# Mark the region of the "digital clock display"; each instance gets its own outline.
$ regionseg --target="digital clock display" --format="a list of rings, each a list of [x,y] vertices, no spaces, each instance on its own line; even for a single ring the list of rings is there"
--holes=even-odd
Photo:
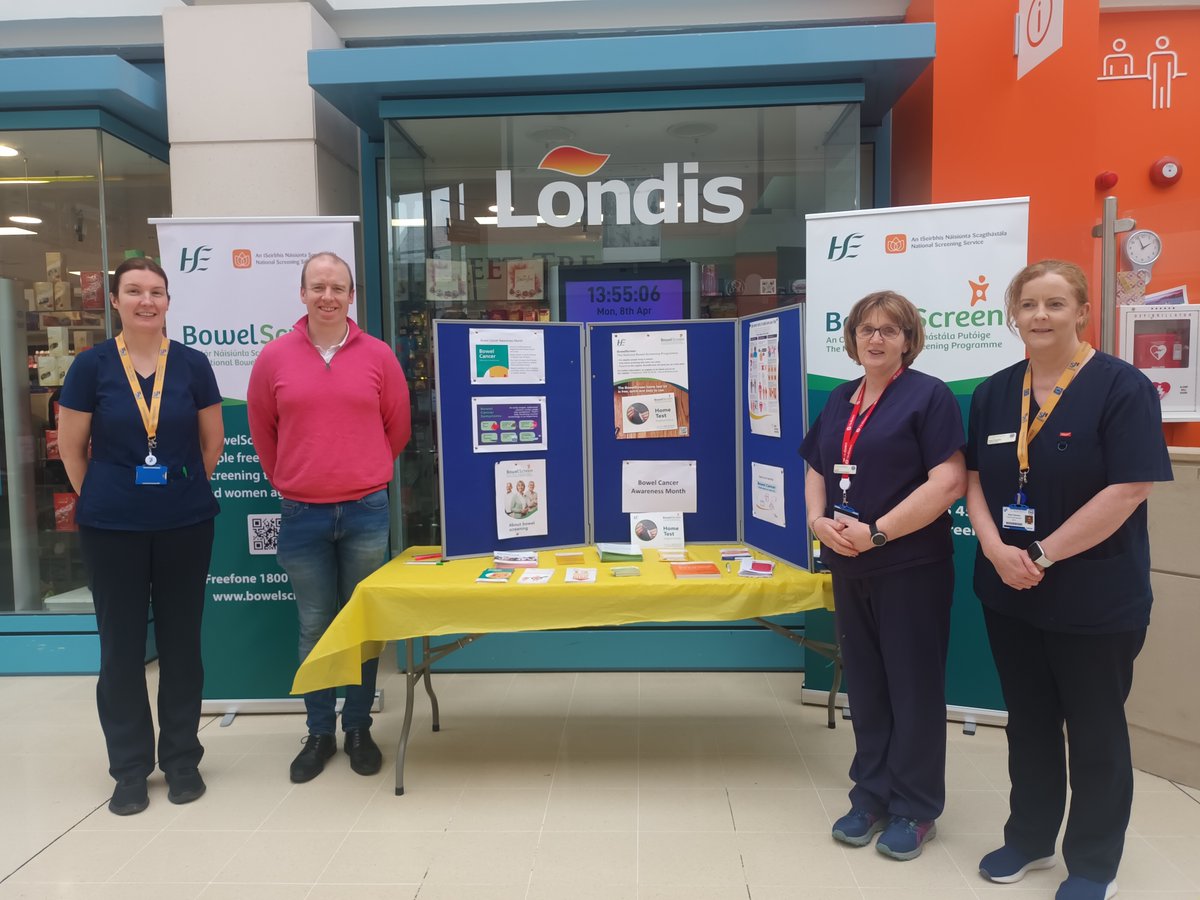
[[[565,284],[565,320],[572,322],[655,321],[677,320],[684,317],[683,299],[684,285],[681,279],[635,279],[607,281],[594,280],[584,281],[571,281]]]

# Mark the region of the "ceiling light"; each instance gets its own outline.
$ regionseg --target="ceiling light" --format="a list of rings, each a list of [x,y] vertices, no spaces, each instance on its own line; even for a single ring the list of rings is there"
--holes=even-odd
[[[14,226],[0,226],[0,236],[32,235],[36,235],[36,232],[27,229]]]
[[[390,224],[394,227],[423,227],[425,223],[424,218],[392,218]]]
[[[31,211],[29,190],[28,159],[24,157],[24,163],[26,206],[26,211],[24,215],[18,215],[10,216],[10,221],[20,224],[26,224],[35,225],[43,223],[41,219],[32,215]]]
[[[20,154],[18,150],[8,145],[0,144],[0,157],[14,157]]]
[[[718,129],[714,123],[694,121],[692,122],[681,122],[670,125],[666,129],[667,133],[674,137],[689,139],[694,139],[714,133]]]
[[[498,225],[498,216],[475,216],[474,218],[478,225]],[[540,216],[536,216],[536,224],[545,224],[545,220]]]
[[[562,126],[550,126],[543,128],[534,130],[527,133],[527,136],[534,141],[543,142],[560,142],[570,140],[575,137],[575,133],[572,129]]]

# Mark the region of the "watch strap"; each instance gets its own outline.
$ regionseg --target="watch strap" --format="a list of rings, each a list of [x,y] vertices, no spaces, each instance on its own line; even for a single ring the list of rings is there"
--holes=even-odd
[[[1054,562],[1045,553],[1040,543],[1036,541],[1027,547],[1027,552],[1033,562],[1038,566],[1043,569],[1049,568]]]

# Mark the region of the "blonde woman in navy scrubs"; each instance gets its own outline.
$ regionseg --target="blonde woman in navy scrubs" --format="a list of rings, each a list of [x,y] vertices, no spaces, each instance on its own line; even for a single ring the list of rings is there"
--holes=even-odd
[[[198,738],[203,673],[200,651],[201,615],[218,505],[208,482],[223,450],[222,400],[211,368],[204,354],[166,339],[163,332],[169,300],[166,274],[152,259],[130,258],[113,274],[111,301],[121,321],[121,334],[80,354],[69,371],[60,397],[59,444],[67,474],[79,497],[76,516],[96,612],[101,650],[96,703],[116,786],[108,807],[117,816],[142,812],[149,803],[147,780],[156,765],[155,739],[144,670],[148,612],[152,609],[159,664],[157,765],[165,772],[170,802],[187,803],[203,795],[206,787],[197,767],[204,752]]]
[[[943,381],[910,368],[924,346],[924,331],[918,311],[905,297],[884,290],[857,301],[846,319],[844,341],[847,354],[864,369],[864,376],[835,388],[800,450],[810,467],[805,480],[810,529],[822,543],[822,559],[832,572],[838,637],[847,677],[856,749],[851,769],[850,810],[833,824],[833,838],[852,846],[865,846],[881,830],[875,849],[901,861],[914,858],[936,833],[935,823],[945,804],[945,670],[954,582],[949,506],[964,493],[963,422],[957,400]]]
[[[1008,711],[1010,809],[1002,846],[980,861],[981,874],[993,882],[1016,883],[1028,870],[1053,867],[1055,846],[1066,803],[1068,772],[1063,726],[1070,741],[1071,800],[1062,850],[1069,876],[1059,887],[1056,900],[1105,900],[1112,898],[1132,801],[1133,778],[1124,704],[1131,687],[1134,660],[1144,641],[1152,601],[1146,500],[1153,482],[1172,480],[1157,391],[1144,373],[1080,340],[1090,311],[1085,273],[1073,263],[1047,260],[1026,267],[1013,279],[1005,295],[1008,321],[1025,343],[1029,357],[981,383],[972,400],[967,451],[969,516],[979,541],[974,579]]]

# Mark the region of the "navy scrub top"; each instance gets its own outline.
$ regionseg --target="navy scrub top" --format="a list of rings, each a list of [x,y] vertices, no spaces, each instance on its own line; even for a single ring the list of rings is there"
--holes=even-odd
[[[168,467],[168,482],[164,485],[135,485],[134,467],[143,464],[147,453],[147,434],[113,339],[82,352],[69,369],[60,397],[60,406],[91,414],[92,453],[76,510],[76,521],[82,526],[106,529],[140,531],[185,527],[215,517],[220,510],[205,473],[199,439],[198,411],[221,402],[221,396],[207,356],[172,340],[166,366],[155,454],[160,464]],[[149,396],[155,379],[138,376],[145,396]]]
[[[978,472],[988,510],[1005,544],[1023,547],[1048,536],[1105,487],[1112,484],[1173,480],[1171,465],[1161,426],[1160,401],[1155,387],[1143,373],[1121,360],[1098,351],[1073,380],[1030,447],[1028,502],[1035,511],[1035,532],[1002,529],[1001,507],[1013,503],[1019,477],[1015,441],[988,444],[988,436],[1019,432],[1022,383],[1027,363],[1022,361],[990,377],[976,389],[972,401],[968,433],[967,468]],[[974,588],[981,601],[990,608],[1050,631],[1078,633],[1114,633],[1147,627],[1151,608],[1150,557],[1146,503],[1142,503],[1112,536],[1079,555],[1053,563],[1038,586],[1023,592],[1007,587],[979,548],[975,561]],[[1031,396],[1031,420],[1039,408]]]
[[[928,480],[928,472],[963,448],[963,422],[957,399],[942,380],[909,368],[886,389],[855,445],[851,462],[859,467],[848,494],[848,502],[860,515],[860,520],[869,524],[886,514]],[[925,527],[851,559],[824,547],[820,557],[832,572],[854,577],[875,575],[949,558],[953,553],[948,511]],[[800,454],[824,478],[827,503],[823,515],[833,518],[833,505],[841,502],[840,476],[833,473],[833,466],[841,462],[841,447],[846,423],[853,410],[852,397],[862,378],[837,386],[801,445]]]

